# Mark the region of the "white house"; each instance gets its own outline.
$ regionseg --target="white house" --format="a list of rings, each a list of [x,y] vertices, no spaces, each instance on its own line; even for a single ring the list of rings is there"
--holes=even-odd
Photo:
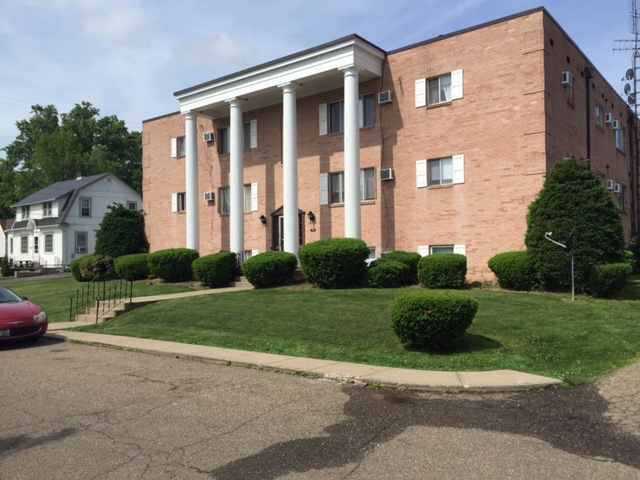
[[[119,203],[128,208],[138,210],[142,208],[142,200],[139,194],[113,174],[106,173],[92,176],[79,176],[74,180],[58,182],[35,193],[12,206],[16,211],[15,222],[7,229],[8,249],[8,257],[15,262],[32,262],[43,267],[66,266],[76,258],[95,251],[95,234],[109,206]]]

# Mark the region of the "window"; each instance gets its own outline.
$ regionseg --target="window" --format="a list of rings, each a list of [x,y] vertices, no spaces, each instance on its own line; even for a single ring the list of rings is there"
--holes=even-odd
[[[243,150],[249,150],[258,146],[257,137],[257,120],[252,120],[252,121],[243,123]],[[230,127],[225,127],[218,130],[218,152],[221,154],[230,154]]]
[[[75,235],[75,253],[82,254],[87,253],[87,233],[85,232],[76,232]]]
[[[28,205],[26,206],[21,207],[21,210],[22,220],[25,220],[30,218],[30,206]]]
[[[451,74],[448,74],[428,80],[428,105],[433,105],[448,102],[452,100],[451,85]]]
[[[448,254],[454,253],[459,254],[466,255],[466,245],[433,245],[431,246],[422,246],[418,247],[418,253],[423,256],[427,255]]]
[[[52,202],[44,202],[43,205],[43,217],[48,217],[52,216]]]
[[[171,208],[173,213],[182,212],[186,211],[186,193],[182,192],[178,193],[172,193],[171,203],[172,201]]]
[[[223,187],[219,189],[218,199],[219,203],[219,214],[230,214],[230,201],[229,194],[230,196],[230,191],[229,187]]]
[[[619,209],[621,212],[625,212],[625,198],[626,188],[625,186],[620,184],[619,188],[619,192],[616,193],[617,198],[617,202]]]
[[[21,236],[21,254],[27,254],[28,252],[28,236]]]
[[[416,173],[417,187],[421,188],[425,187],[452,184],[460,184],[464,183],[464,155],[456,155],[439,159],[425,160],[420,160],[416,162]]]
[[[344,116],[343,112],[344,108],[344,103],[341,99],[341,101],[335,102],[329,104],[329,133],[335,133],[344,131],[344,127],[343,122]]]
[[[574,103],[573,84],[573,82],[565,84],[567,102],[571,104],[572,106]]]
[[[91,199],[87,197],[81,197],[80,200],[80,216],[83,217],[90,217],[91,215]]]
[[[428,185],[441,185],[453,183],[453,171],[452,156],[447,158],[437,159],[428,161]]]
[[[340,100],[332,103],[320,105],[320,135],[325,135],[328,133],[338,133],[344,131],[344,101]],[[373,126],[375,123],[375,98],[374,94],[366,94],[359,97],[359,128]]]
[[[444,246],[430,246],[430,253],[431,255],[440,254],[450,254],[454,253],[454,245],[448,245]]]
[[[171,141],[171,157],[174,158],[181,157],[185,156],[186,152],[186,145],[184,136],[180,137],[174,138]]]
[[[53,253],[53,234],[45,234],[44,239],[44,249],[45,253]]]
[[[9,253],[12,254],[14,253],[13,242],[13,238],[10,238],[9,241],[9,246],[10,250]]]
[[[449,102],[463,98],[463,70],[460,69],[427,79],[422,78],[415,81],[415,107],[433,106]]]
[[[39,237],[35,236],[34,237],[34,253],[37,254],[39,253]]]
[[[329,203],[334,204],[344,203],[344,172],[329,173],[328,191],[323,194],[322,189],[323,178],[321,175],[321,197],[327,196],[329,201],[324,201],[324,198],[321,198],[321,204],[325,204]],[[375,200],[375,168],[360,169],[360,201]]]
[[[596,104],[595,107],[595,115],[596,125],[600,127],[603,127],[604,123],[603,124],[604,118],[603,111],[602,107],[598,104]]]
[[[127,209],[133,210],[137,210],[137,202],[135,201],[127,201]]]
[[[623,151],[625,150],[624,139],[624,130],[622,127],[618,127],[615,131],[615,135],[616,147],[619,150]]]
[[[218,130],[218,150],[220,154],[229,154],[230,149],[229,148],[229,128],[225,127]]]

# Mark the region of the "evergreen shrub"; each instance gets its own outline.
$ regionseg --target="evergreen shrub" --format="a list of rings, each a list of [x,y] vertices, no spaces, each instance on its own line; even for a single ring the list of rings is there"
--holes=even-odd
[[[148,278],[149,274],[148,259],[148,254],[144,253],[126,255],[116,258],[114,262],[115,272],[117,277],[129,280],[140,280]]]
[[[115,278],[114,262],[113,258],[94,254],[90,254],[82,257],[71,262],[70,267],[71,272],[75,280],[79,282],[84,282],[103,281]]]
[[[501,288],[513,290],[528,291],[532,289],[535,281],[535,275],[532,262],[527,251],[519,251],[515,252],[505,252],[496,255],[489,260],[488,266],[495,275]]]
[[[149,274],[168,283],[188,281],[193,279],[192,263],[200,256],[195,249],[181,248],[174,248],[154,252],[148,255],[148,260]]]
[[[368,286],[374,288],[397,288],[406,284],[409,277],[409,267],[405,264],[398,261],[388,260],[386,258],[374,261],[370,266],[368,272]]]
[[[256,288],[260,288],[285,285],[291,282],[294,273],[297,267],[297,258],[294,254],[282,251],[268,251],[247,259],[242,265],[242,271],[247,280]]]
[[[632,273],[632,267],[627,263],[619,263],[615,264],[608,264],[596,266],[593,270],[590,280],[590,288],[592,295],[599,297],[609,297],[614,295],[622,290],[626,284],[628,276]]]
[[[478,308],[478,302],[474,299],[458,292],[446,291],[414,291],[395,297],[391,307],[392,328],[403,344],[411,348],[417,348],[431,350],[438,350],[449,346],[458,338],[462,336],[471,325]]]
[[[192,265],[193,273],[196,279],[204,286],[215,288],[227,287],[235,278],[236,258],[236,254],[232,252],[220,252],[195,259]]]
[[[418,283],[418,265],[422,256],[416,252],[409,252],[398,250],[387,253],[381,260],[384,261],[396,261],[404,264],[409,268],[406,279],[402,283],[406,285],[414,285]]]
[[[459,289],[464,285],[467,269],[467,260],[465,255],[457,254],[439,254],[435,255],[429,255],[421,258],[418,267],[418,277],[420,285],[427,288],[436,289]]]
[[[355,288],[365,286],[367,279],[367,266],[366,261],[369,256],[369,249],[364,241],[351,238],[333,238],[318,241],[308,244],[301,248],[299,252],[299,258],[306,281],[313,285],[326,289]]]

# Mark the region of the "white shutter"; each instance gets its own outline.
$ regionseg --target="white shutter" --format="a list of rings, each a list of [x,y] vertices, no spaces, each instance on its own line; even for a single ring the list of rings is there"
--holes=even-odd
[[[429,254],[429,247],[427,246],[419,246],[418,248],[418,252],[422,257],[430,255]]]
[[[255,119],[250,121],[250,148],[257,148],[258,146],[257,124],[257,119],[256,121]]]
[[[177,200],[178,194],[176,193],[172,193],[171,196],[171,211],[175,213],[176,212],[178,211],[178,204]]]
[[[416,162],[416,174],[417,188],[427,187],[427,160],[420,160]]]
[[[258,211],[258,183],[252,183],[251,186],[251,211]]]
[[[251,255],[252,257],[258,255],[259,253],[259,251],[257,250],[251,250]]]
[[[452,100],[455,100],[463,98],[463,70],[456,70],[451,72],[452,97]]]
[[[325,173],[320,175],[320,205],[328,205],[329,201],[328,200],[328,174]]]
[[[359,100],[359,128],[363,128],[364,126],[364,102],[362,97],[360,97]]]
[[[464,155],[455,155],[452,157],[453,175],[453,184],[459,184],[464,183]]]
[[[328,131],[327,107],[326,102],[325,104],[319,104],[319,135],[324,136],[322,135],[327,135]]]
[[[172,138],[171,141],[171,158],[177,158],[177,138]]]
[[[464,245],[454,245],[454,253],[464,255],[466,256],[466,246]]]
[[[422,107],[426,106],[426,79],[420,79],[415,81],[415,104],[416,108],[418,107]]]

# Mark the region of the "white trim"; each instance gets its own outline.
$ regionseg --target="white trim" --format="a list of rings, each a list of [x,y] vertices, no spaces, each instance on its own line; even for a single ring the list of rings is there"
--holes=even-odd
[[[328,131],[328,116],[327,118],[328,107],[327,103],[319,104],[319,135],[322,136],[327,135]]]
[[[466,246],[464,245],[454,245],[454,253],[464,255],[466,256]]]
[[[172,138],[171,141],[171,158],[177,158],[177,138]]]
[[[329,205],[328,184],[328,173],[320,174],[320,205]]]
[[[428,186],[427,181],[427,160],[420,160],[416,162],[416,184],[417,188],[422,188]]]
[[[254,182],[255,183],[251,183],[251,211],[253,212],[258,211],[259,202],[258,201],[259,197],[258,196],[258,183]]]
[[[257,120],[255,119],[250,121],[250,148],[257,148],[258,146],[257,122]]]
[[[464,183],[464,155],[454,155],[452,158],[453,180],[452,178],[454,184],[459,184]]]
[[[418,252],[422,257],[430,255],[429,254],[430,250],[429,246],[418,246]]]
[[[178,210],[178,205],[177,198],[178,194],[176,193],[172,193],[171,196],[171,211],[172,213],[176,213]]]
[[[451,76],[452,100],[463,99],[463,70],[459,69],[451,72]]]
[[[415,108],[426,106],[426,79],[422,78],[424,79],[419,79],[415,81]]]

